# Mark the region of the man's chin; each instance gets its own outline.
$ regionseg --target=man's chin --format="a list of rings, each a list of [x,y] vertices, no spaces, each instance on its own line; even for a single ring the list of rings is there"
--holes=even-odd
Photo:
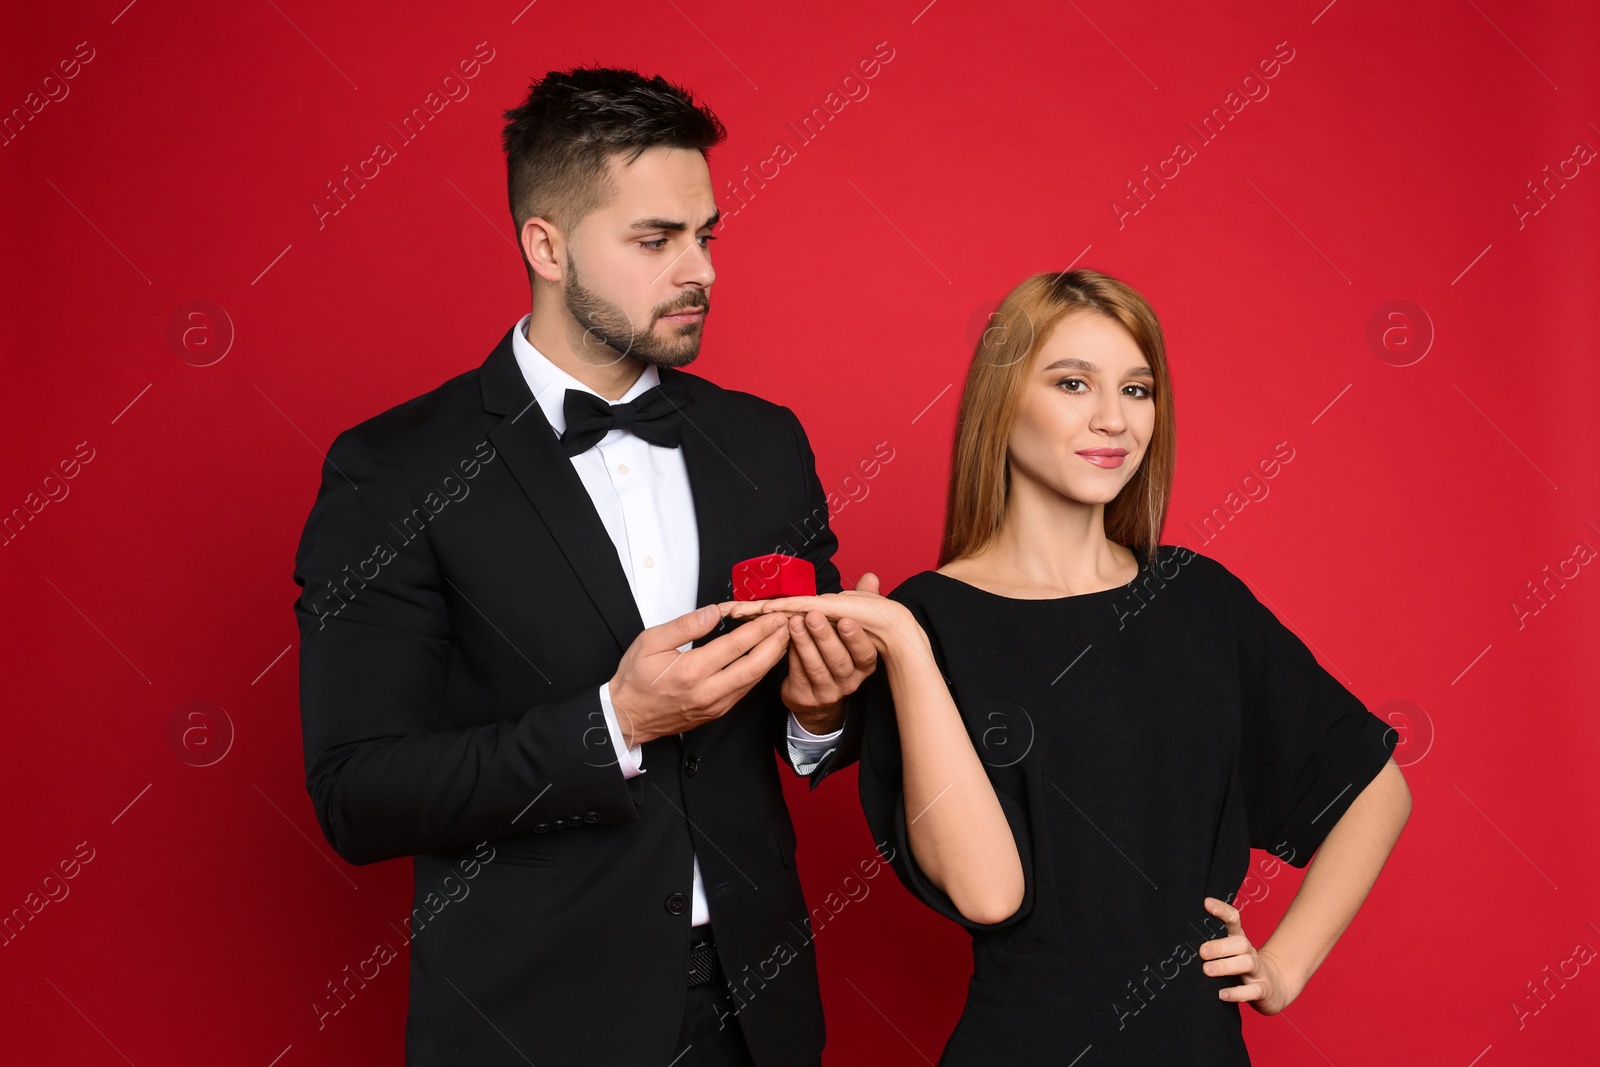
[[[653,352],[648,354],[634,353],[645,362],[661,367],[680,368],[689,365],[697,358],[700,346],[696,345],[692,350],[678,352]]]
[[[697,358],[700,348],[700,327],[697,323],[687,336],[681,333],[670,341],[651,345],[648,351],[642,351],[636,348],[632,354],[648,363],[664,367],[681,367],[690,364]],[[687,342],[676,345],[671,341]]]

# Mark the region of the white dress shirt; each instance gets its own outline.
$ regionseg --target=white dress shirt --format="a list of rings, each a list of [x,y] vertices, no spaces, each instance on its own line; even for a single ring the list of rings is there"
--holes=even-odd
[[[666,622],[697,608],[699,553],[697,518],[682,449],[650,444],[627,429],[612,429],[594,446],[570,458],[613,543],[646,628]],[[552,363],[530,343],[524,333],[531,314],[519,320],[513,334],[514,355],[534,397],[557,436],[565,432],[564,396],[569,388],[600,395]],[[843,729],[824,735],[811,734],[789,712],[788,753],[797,773],[808,775],[838,739]],[[608,682],[599,687],[600,704],[624,778],[644,773],[641,746],[626,747],[612,704]],[[703,925],[711,920],[696,857],[692,869],[692,925]],[[614,404],[627,403],[659,383],[658,367],[647,364],[635,383]],[[684,651],[692,647],[692,641],[679,647]]]

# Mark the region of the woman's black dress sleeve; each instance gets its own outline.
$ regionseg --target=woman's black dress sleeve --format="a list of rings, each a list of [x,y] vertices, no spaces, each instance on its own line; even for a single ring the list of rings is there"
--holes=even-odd
[[[910,848],[908,830],[910,816],[906,813],[902,788],[902,757],[896,716],[886,672],[881,667],[867,678],[860,692],[864,721],[859,777],[859,793],[867,822],[879,849],[908,890],[936,912],[970,930],[994,930],[1022,921],[1032,908],[1032,857],[1026,795],[1017,798],[997,788],[997,796],[1016,840],[1024,875],[1025,895],[1017,912],[999,923],[985,924],[968,920],[918,866]],[[1017,729],[1017,724],[991,720],[986,738],[980,734],[974,745],[992,747],[1019,742],[1003,734]],[[935,635],[924,613],[915,603],[906,603],[935,644],[935,662],[941,662]]]

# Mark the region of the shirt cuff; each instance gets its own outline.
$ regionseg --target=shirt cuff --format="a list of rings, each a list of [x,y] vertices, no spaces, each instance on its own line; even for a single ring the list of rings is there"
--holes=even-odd
[[[631,778],[645,773],[642,767],[642,746],[636,745],[630,748],[625,745],[610,696],[609,681],[599,687],[599,698],[606,726],[614,748],[619,766],[625,779]]]
[[[814,734],[805,729],[791,709],[788,715],[787,744],[790,760],[797,773],[802,776],[809,775],[833,748],[843,732],[843,727],[824,735]]]
[[[792,710],[788,712],[789,723],[788,738],[800,744],[815,744],[830,743],[837,740],[842,734],[843,728],[841,727],[827,734],[813,734],[802,725]]]

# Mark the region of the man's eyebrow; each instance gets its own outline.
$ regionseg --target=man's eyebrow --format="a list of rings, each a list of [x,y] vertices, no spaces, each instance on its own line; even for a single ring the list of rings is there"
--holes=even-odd
[[[1081,370],[1090,373],[1099,373],[1100,369],[1097,365],[1090,361],[1079,358],[1065,358],[1055,361],[1042,369],[1046,371],[1061,369]],[[1124,377],[1154,377],[1153,371],[1147,366],[1142,365],[1130,369]]]
[[[688,229],[687,224],[680,220],[661,218],[647,218],[634,221],[630,226],[630,230],[642,232],[657,231],[682,232]],[[721,214],[720,209],[715,212],[702,224],[701,228],[713,226],[720,221]]]

